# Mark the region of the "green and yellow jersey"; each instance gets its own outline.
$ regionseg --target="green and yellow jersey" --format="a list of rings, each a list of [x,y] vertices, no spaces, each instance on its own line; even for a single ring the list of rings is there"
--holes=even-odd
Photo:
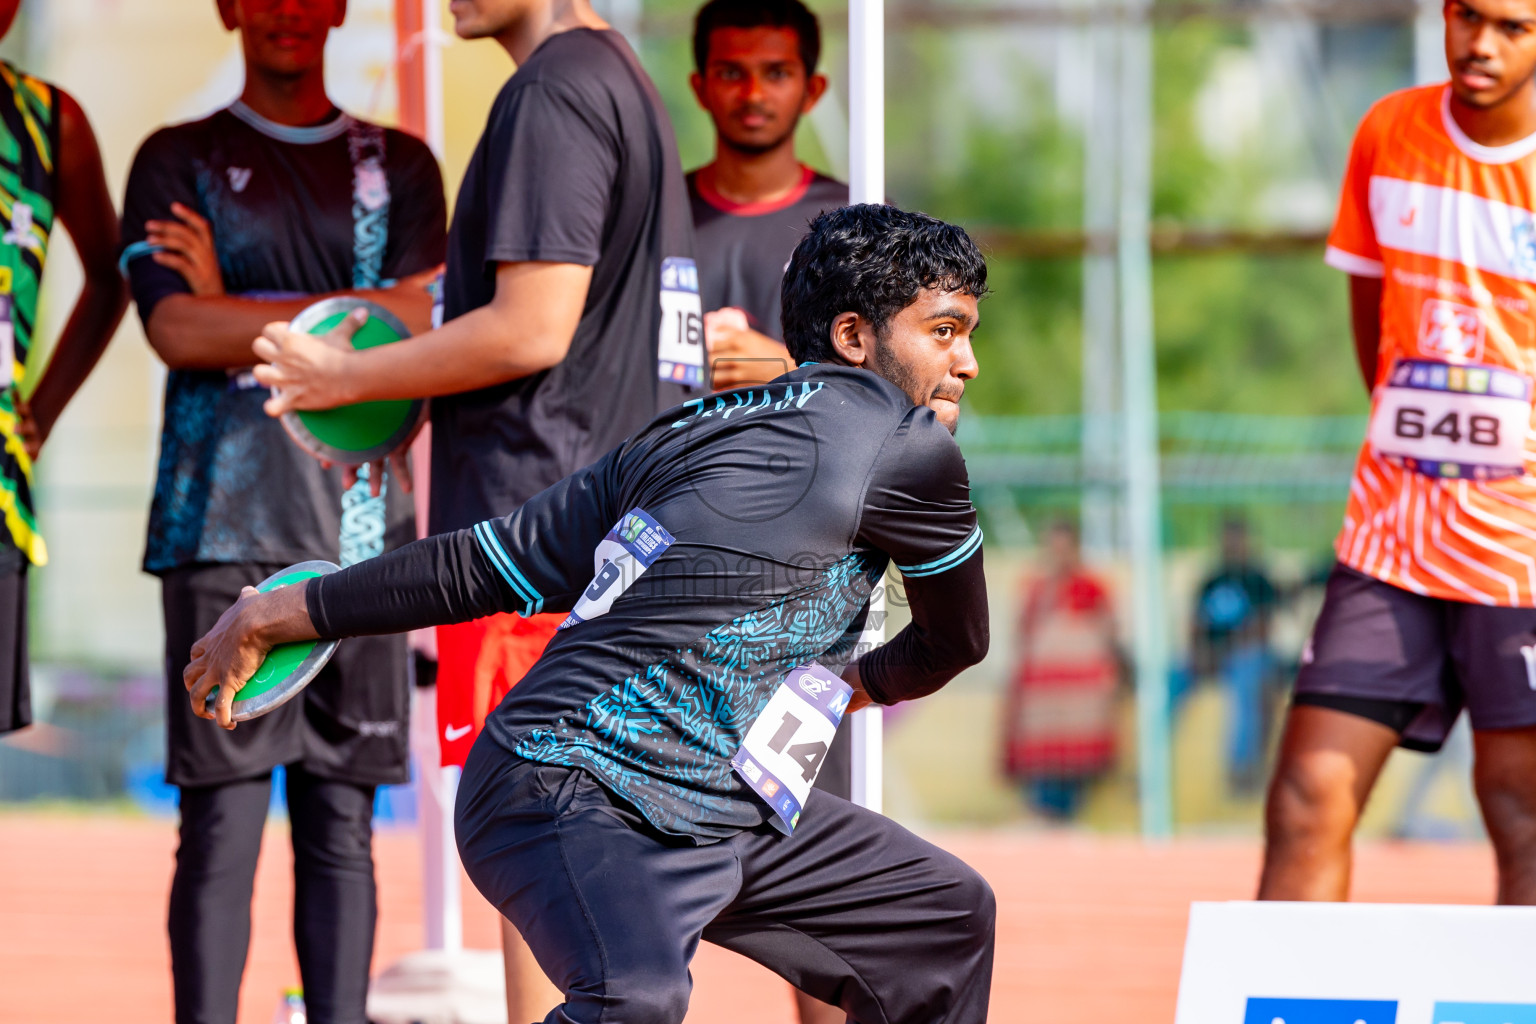
[[[58,133],[56,97],[53,88],[0,60],[0,223],[5,227],[0,239],[0,443],[0,511],[6,528],[0,531],[0,549],[13,546],[34,565],[47,562],[46,546],[37,526],[32,500],[32,466],[17,429],[16,395],[23,384],[36,323],[40,286],[54,214]]]

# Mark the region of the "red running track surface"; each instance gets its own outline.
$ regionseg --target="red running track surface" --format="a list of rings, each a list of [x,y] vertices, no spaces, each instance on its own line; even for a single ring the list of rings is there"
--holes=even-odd
[[[992,1023],[1050,1020],[1054,1024],[1093,1024],[1116,1019],[1172,1020],[1189,901],[1246,898],[1251,894],[1260,857],[1256,840],[1186,840],[1148,847],[1132,839],[1010,833],[943,832],[930,837],[977,867],[992,882],[1000,903]],[[174,823],[155,819],[9,811],[0,815],[0,1021],[30,1024],[163,1024],[170,1019],[170,985],[164,918],[174,847]],[[1387,843],[1362,846],[1356,863],[1356,899],[1393,902],[1487,903],[1494,893],[1492,857],[1484,845]],[[281,989],[298,983],[290,936],[290,858],[284,829],[267,831],[258,876],[252,947],[243,990],[240,1024],[269,1024]],[[706,944],[694,962],[695,990],[689,1023],[788,1024],[795,1019],[786,984],[753,963]],[[376,841],[381,910],[375,969],[420,945],[419,846],[411,831],[383,831]],[[496,919],[465,881],[466,945],[494,949],[499,941]]]

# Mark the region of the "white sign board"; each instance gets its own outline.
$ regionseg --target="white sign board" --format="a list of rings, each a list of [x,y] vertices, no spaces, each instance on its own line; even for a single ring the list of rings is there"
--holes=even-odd
[[[1192,904],[1175,1024],[1536,1024],[1536,907],[1233,902]]]

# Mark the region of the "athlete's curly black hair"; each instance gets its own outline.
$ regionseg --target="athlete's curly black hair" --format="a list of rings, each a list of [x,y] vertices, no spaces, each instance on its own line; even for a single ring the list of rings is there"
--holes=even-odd
[[[965,230],[929,216],[880,204],[861,204],[825,212],[814,219],[793,254],[782,281],[781,308],[785,342],[796,362],[834,360],[830,336],[832,322],[840,313],[855,312],[869,320],[879,333],[893,316],[912,303],[923,289],[931,287],[983,297],[986,293],[987,267],[981,252]]]
[[[806,76],[815,74],[822,44],[818,19],[800,0],[710,0],[697,12],[692,43],[697,70],[701,75],[705,72],[711,33],[718,28],[786,28],[795,31]]]

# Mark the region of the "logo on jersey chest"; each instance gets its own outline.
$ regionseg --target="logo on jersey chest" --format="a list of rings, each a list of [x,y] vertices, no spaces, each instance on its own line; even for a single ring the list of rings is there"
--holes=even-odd
[[[26,249],[40,255],[43,250],[43,245],[34,232],[34,216],[32,206],[22,202],[15,202],[12,208],[9,226],[0,241]]]
[[[1420,353],[1426,356],[1457,360],[1480,361],[1483,355],[1486,337],[1486,327],[1480,312],[1476,307],[1437,298],[1430,298],[1425,301],[1421,311],[1418,342]]]
[[[230,166],[226,172],[230,186],[235,193],[242,193],[250,182],[253,173],[251,168]]]

